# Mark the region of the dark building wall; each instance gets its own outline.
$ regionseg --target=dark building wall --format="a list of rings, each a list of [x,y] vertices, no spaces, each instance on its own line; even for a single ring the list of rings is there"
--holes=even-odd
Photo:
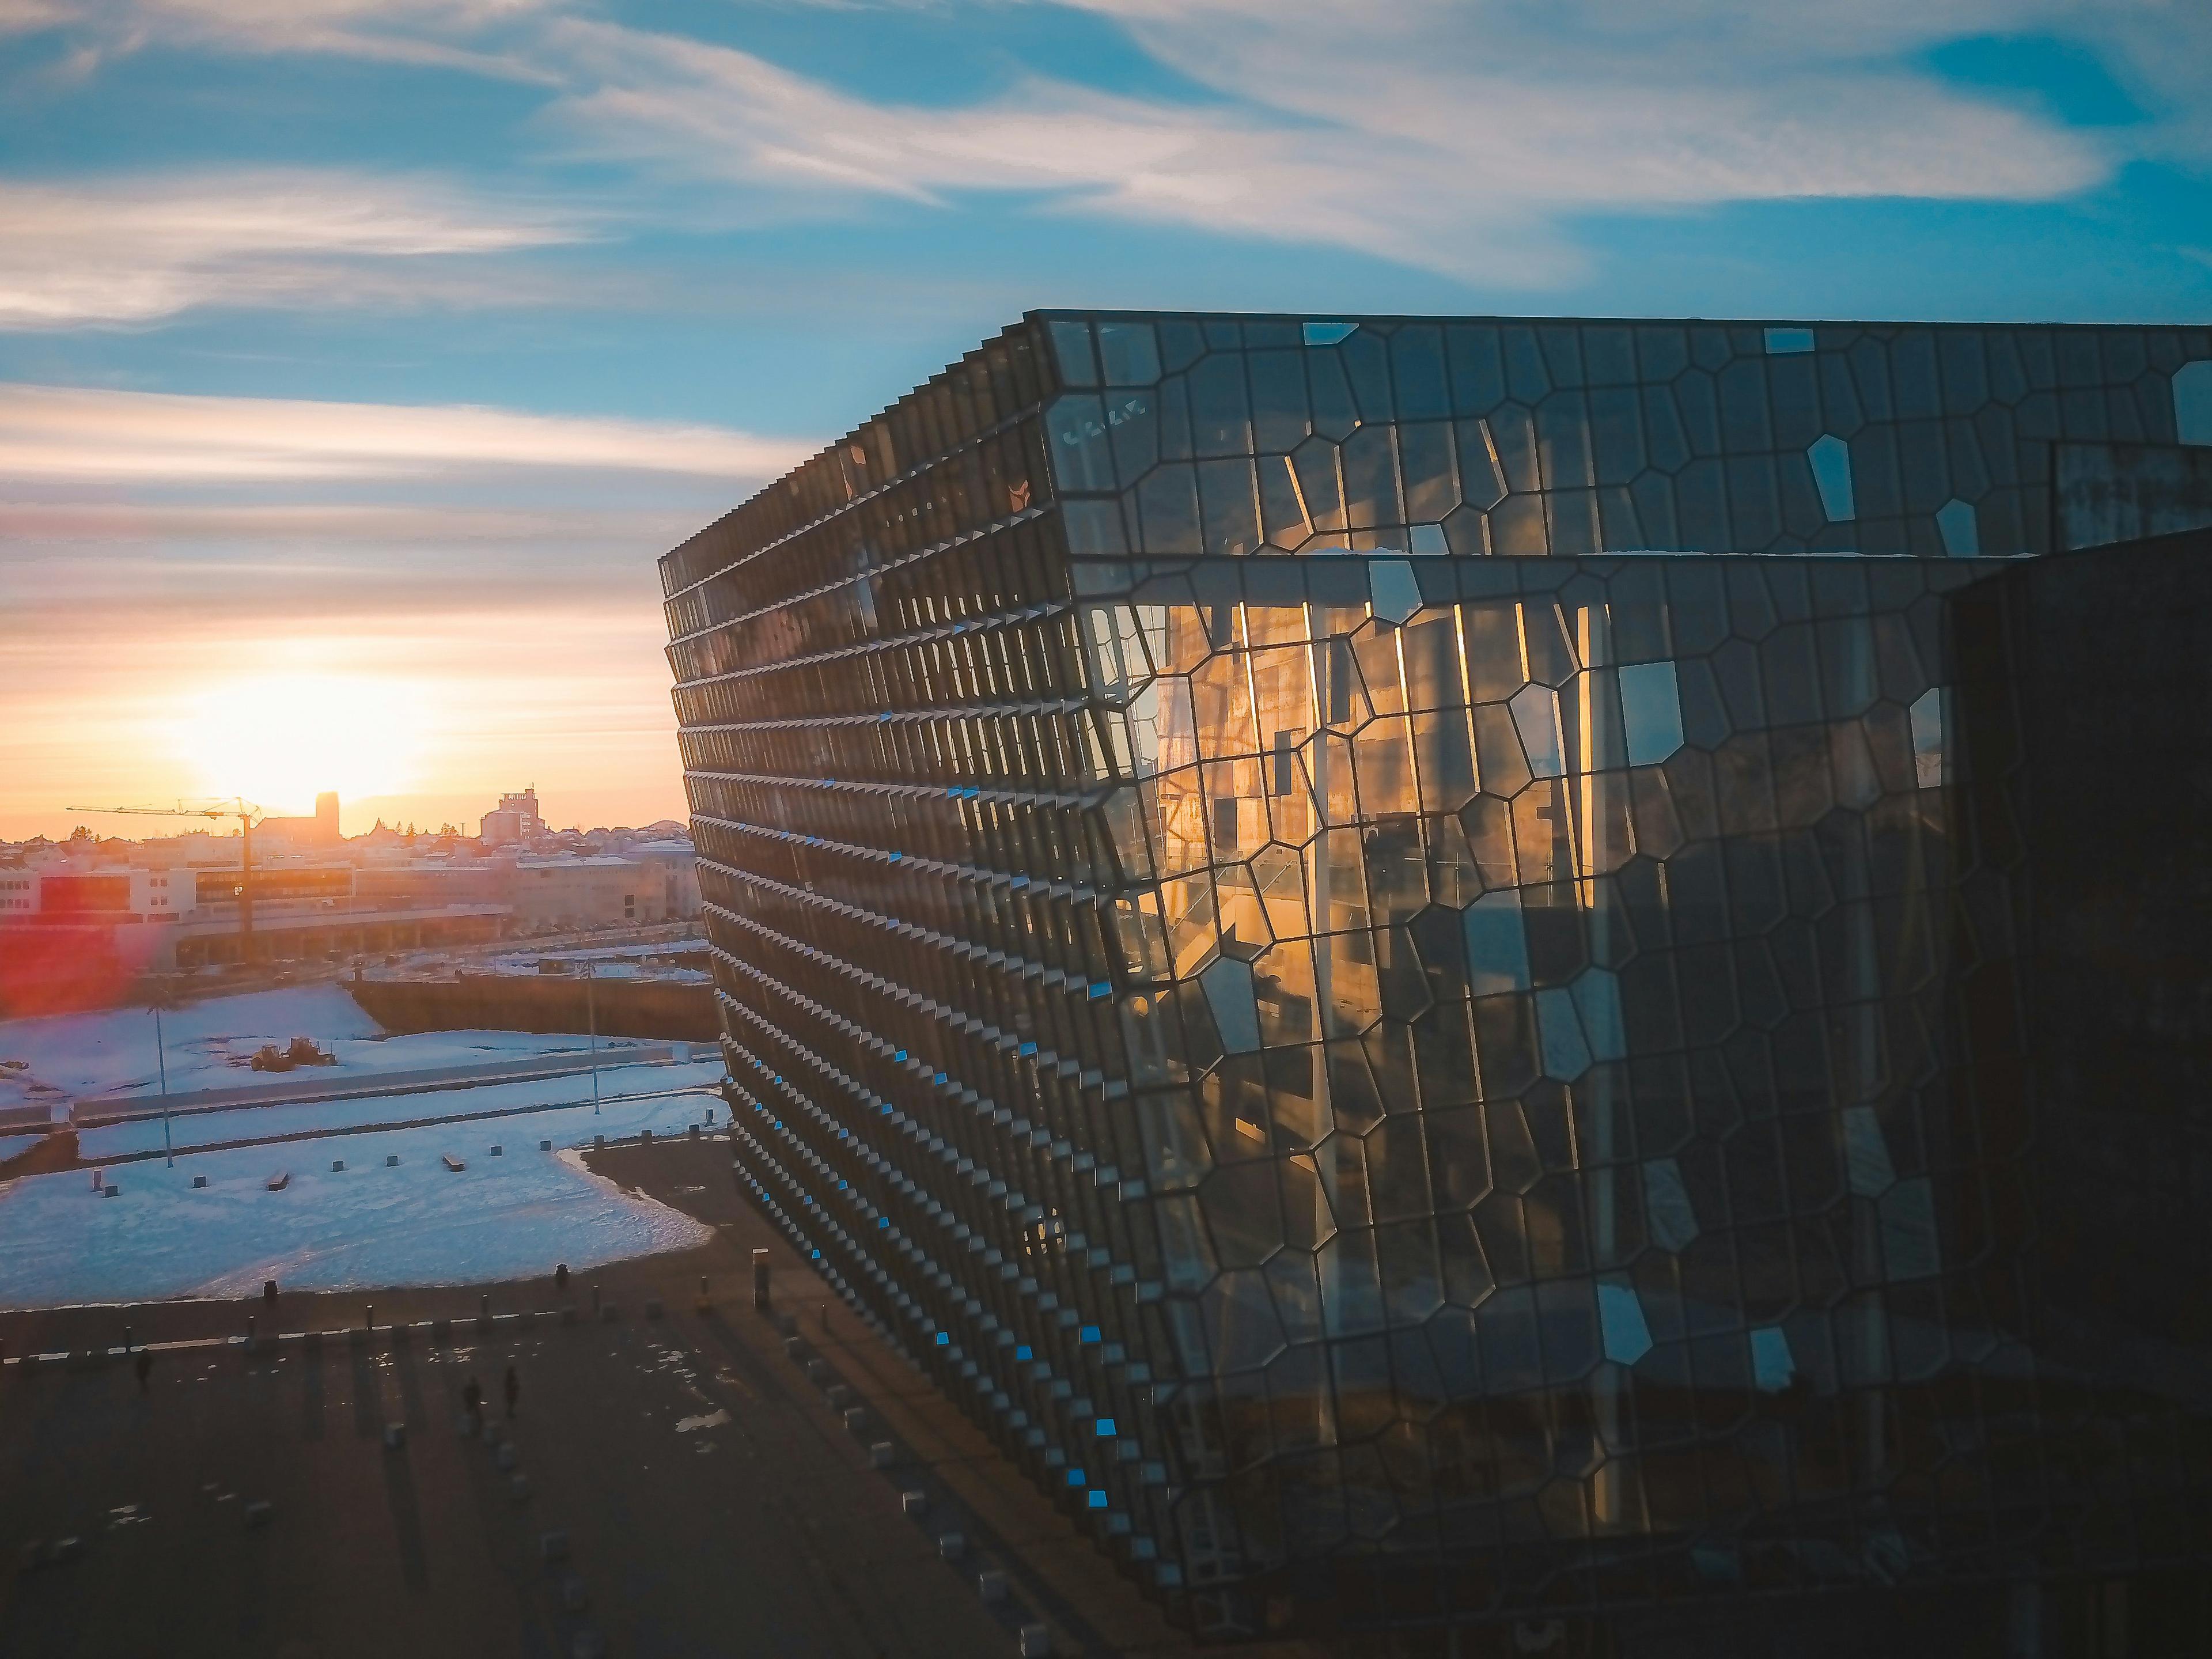
[[[2063,443],[2054,446],[2054,547],[2062,550],[2084,549],[2212,526],[2212,446],[2098,445]]]
[[[2033,1262],[2040,1229],[2016,848],[1954,799],[1981,763],[1959,739],[1950,596],[2048,543],[2053,443],[2176,441],[2174,370],[2212,356],[2207,331],[1040,315],[1009,331],[663,561],[684,751],[734,1092],[740,1178],[849,1295],[1184,1618],[1218,1634],[1327,1622],[1423,1626],[1778,1591],[2000,1579],[2075,1557],[2087,1500],[2045,1476]]]
[[[1998,971],[2014,978],[2026,1032],[2023,1100],[2033,1106],[2039,1305],[2057,1311],[2076,1362],[2100,1370],[2116,1352],[2148,1364],[2142,1339],[2190,1345],[2200,1356],[2212,1339],[2212,1288],[2201,1268],[2212,1253],[2212,769],[2203,738],[2212,722],[2212,532],[2199,532],[2035,561],[1982,583],[1958,603],[1962,714],[1979,774],[1963,798],[1970,832],[2009,866],[2014,947]]]
[[[348,991],[386,1030],[399,1033],[447,1030],[504,1030],[563,1034],[584,1032],[594,1023],[602,1035],[706,1042],[720,1035],[711,989],[704,985],[601,978],[589,988],[580,977],[461,975],[449,980],[416,981],[356,979]]]

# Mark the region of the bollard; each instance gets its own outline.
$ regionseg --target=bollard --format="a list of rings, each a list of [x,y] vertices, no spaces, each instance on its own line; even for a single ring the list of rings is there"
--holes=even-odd
[[[752,1279],[752,1302],[756,1310],[766,1310],[771,1308],[769,1252],[765,1249],[757,1248],[751,1251]]]
[[[1040,1623],[1022,1626],[1018,1632],[1018,1652],[1021,1659],[1048,1659],[1052,1650],[1050,1633],[1048,1626]]]
[[[701,1127],[696,1123],[689,1127],[689,1138],[693,1141],[697,1142],[701,1138]]]
[[[489,1156],[495,1158],[503,1157],[503,1146],[495,1144],[489,1149]]]
[[[869,1449],[871,1468],[880,1469],[889,1469],[896,1461],[896,1454],[893,1443],[889,1442],[878,1442],[872,1444]]]
[[[519,1460],[516,1449],[511,1442],[504,1442],[498,1446],[495,1455],[495,1465],[502,1471],[511,1471],[514,1469]]]
[[[550,1139],[542,1139],[540,1142],[540,1152],[550,1152],[552,1148],[552,1142]]]
[[[278,1293],[277,1282],[273,1279],[265,1279],[262,1293],[264,1304],[273,1310],[276,1301]]]
[[[384,1164],[388,1169],[399,1166],[400,1159],[397,1154],[388,1154]]]
[[[404,1445],[406,1431],[404,1422],[392,1422],[386,1425],[384,1431],[384,1445],[388,1449],[395,1450],[402,1449]]]
[[[250,1502],[245,1506],[244,1515],[246,1525],[252,1528],[265,1527],[273,1517],[273,1505],[270,1500],[258,1499]]]
[[[550,1563],[566,1561],[569,1552],[569,1538],[566,1531],[551,1531],[542,1534],[540,1543],[542,1560]]]
[[[594,1152],[604,1152],[605,1144],[605,1138],[604,1133],[595,1133],[593,1139]]]
[[[842,1412],[842,1421],[848,1433],[855,1439],[864,1439],[867,1424],[867,1413],[865,1407],[854,1407]]]
[[[940,1559],[950,1561],[959,1559],[965,1553],[965,1537],[957,1531],[940,1534],[938,1539],[938,1549]]]
[[[1007,1577],[1004,1570],[987,1570],[978,1573],[977,1588],[980,1598],[988,1605],[996,1605],[1004,1601],[1007,1594]]]
[[[365,1308],[364,1328],[372,1332],[375,1329],[374,1310],[373,1304],[368,1304]]]
[[[204,1188],[208,1186],[208,1178],[204,1175],[197,1175],[192,1177],[191,1184],[193,1188],[197,1189]]]
[[[640,1141],[641,1146],[649,1146],[653,1144],[653,1131],[649,1128],[646,1128],[640,1131]]]
[[[532,1494],[529,1480],[526,1475],[518,1473],[510,1477],[509,1490],[512,1501],[518,1504],[528,1502]]]
[[[331,1165],[331,1173],[342,1172],[347,1168],[343,1159],[333,1159]]]
[[[902,1513],[911,1518],[921,1518],[926,1515],[928,1506],[927,1496],[923,1491],[909,1490],[902,1493]]]
[[[702,1273],[700,1277],[698,1294],[694,1310],[702,1316],[711,1312],[713,1305],[709,1291],[708,1276]]]
[[[595,1314],[600,1311],[602,1298],[601,1287],[595,1282],[592,1288],[592,1307]]]

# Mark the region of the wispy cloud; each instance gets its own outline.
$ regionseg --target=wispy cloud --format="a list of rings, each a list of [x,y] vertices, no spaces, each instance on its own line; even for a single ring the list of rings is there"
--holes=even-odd
[[[711,426],[529,414],[463,405],[418,406],[199,396],[0,383],[0,478],[97,480],[118,483],[202,483],[222,481],[429,478],[490,468],[597,470],[726,478],[734,485],[772,478],[809,453],[805,446]]]
[[[147,175],[67,183],[0,183],[0,327],[27,328],[149,321],[197,306],[300,303],[345,286],[348,272],[376,264],[491,255],[586,240],[590,234],[577,210],[485,201],[434,181],[376,177],[355,172],[285,170],[173,176]]]
[[[1633,15],[1379,0],[1356,18],[1322,3],[1166,3],[1109,4],[1157,58],[1223,94],[1214,104],[1130,99],[1034,77],[986,102],[951,108],[871,102],[729,47],[595,22],[555,21],[542,37],[574,88],[552,112],[589,152],[774,193],[809,207],[872,197],[934,204],[965,191],[1032,192],[1066,210],[1189,226],[1284,242],[1342,244],[1452,275],[1541,282],[1568,275],[1579,262],[1566,226],[1577,214],[1796,198],[2040,198],[2070,193],[2105,176],[2112,162],[2094,143],[2018,109],[1966,95],[1902,64],[1901,55],[1939,31],[1876,33],[1848,58],[1819,30],[1802,40],[1759,24],[1679,15],[1670,33]]]

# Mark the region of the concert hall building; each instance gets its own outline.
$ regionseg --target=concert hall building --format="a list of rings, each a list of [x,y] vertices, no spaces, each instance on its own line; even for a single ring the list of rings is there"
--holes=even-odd
[[[2212,1474],[2212,329],[1194,315],[1042,312],[1029,315],[661,560],[681,741],[730,1073],[737,1178],[822,1273],[1185,1625],[1209,1637],[1386,1632],[1403,1653],[1723,1651],[1814,1630],[1888,1651],[2182,1652],[2207,1631]]]

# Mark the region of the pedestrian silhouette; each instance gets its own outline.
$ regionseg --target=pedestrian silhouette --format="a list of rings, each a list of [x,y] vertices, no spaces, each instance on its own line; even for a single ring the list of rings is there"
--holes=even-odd
[[[465,1409],[471,1433],[482,1433],[482,1390],[472,1375],[466,1382],[463,1395]]]
[[[277,1298],[277,1287],[276,1279],[271,1279],[264,1281],[263,1291],[263,1299],[266,1307],[273,1309]]]
[[[142,1347],[136,1357],[135,1364],[136,1376],[143,1395],[149,1391],[149,1380],[153,1363],[152,1353]]]
[[[565,1263],[557,1264],[555,1278],[556,1291],[565,1294],[568,1289],[569,1278],[569,1272]]]
[[[506,1406],[506,1416],[511,1421],[516,1415],[520,1386],[517,1371],[510,1364],[506,1370],[503,1386]]]

